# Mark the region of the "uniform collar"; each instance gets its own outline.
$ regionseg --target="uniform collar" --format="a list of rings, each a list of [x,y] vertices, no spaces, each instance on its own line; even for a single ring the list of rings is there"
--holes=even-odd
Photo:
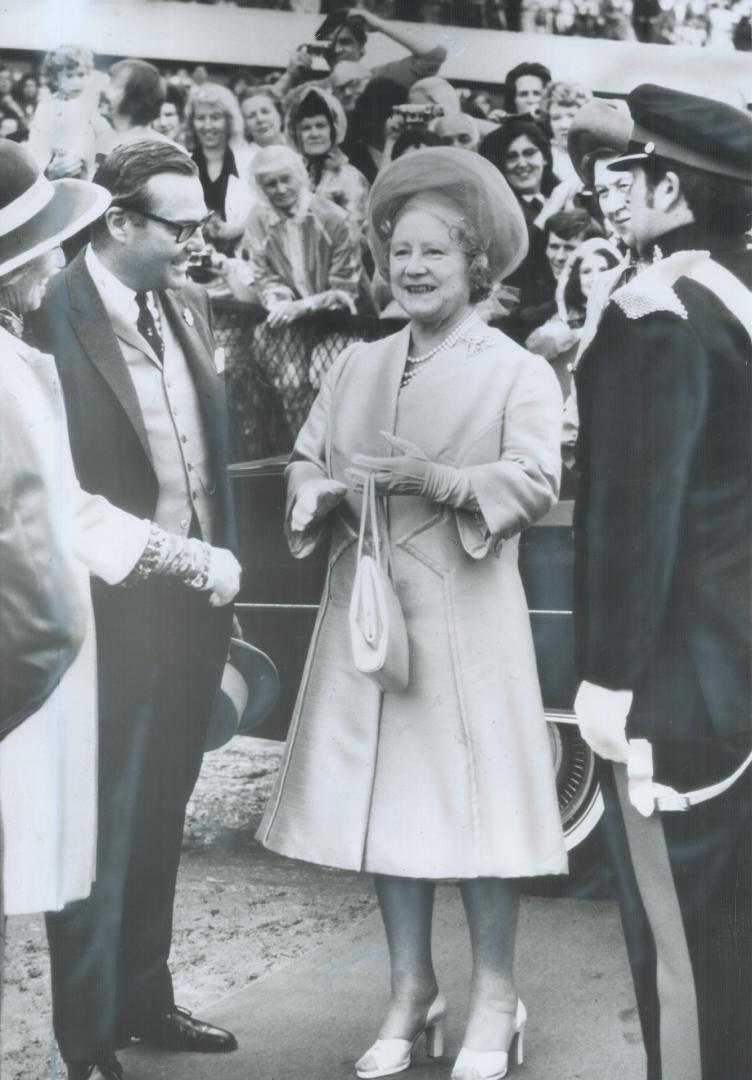
[[[693,222],[673,229],[659,237],[653,249],[654,258],[667,257],[679,251],[688,250],[710,251],[713,256],[743,252],[746,246],[744,236],[736,237],[710,231]]]

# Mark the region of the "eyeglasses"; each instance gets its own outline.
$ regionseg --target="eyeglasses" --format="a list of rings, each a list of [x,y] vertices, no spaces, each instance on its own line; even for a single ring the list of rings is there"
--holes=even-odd
[[[179,244],[187,242],[196,232],[205,228],[214,216],[213,211],[200,221],[188,222],[178,222],[167,219],[146,211],[140,208],[121,203],[116,203],[112,205],[135,212],[148,219],[156,222],[174,231],[175,242]]]

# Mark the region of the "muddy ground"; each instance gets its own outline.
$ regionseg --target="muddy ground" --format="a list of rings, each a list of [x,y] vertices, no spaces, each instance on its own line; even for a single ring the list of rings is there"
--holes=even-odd
[[[275,856],[261,848],[253,838],[279,763],[281,744],[238,737],[223,748],[207,755],[190,807],[177,894],[171,966],[178,1003],[197,1011],[244,987],[263,974],[318,946],[327,935],[367,916],[376,906],[369,877],[329,870]],[[54,1048],[51,1024],[49,965],[42,917],[16,918],[8,920],[6,973],[2,1018],[2,1080],[55,1080],[66,1076]]]

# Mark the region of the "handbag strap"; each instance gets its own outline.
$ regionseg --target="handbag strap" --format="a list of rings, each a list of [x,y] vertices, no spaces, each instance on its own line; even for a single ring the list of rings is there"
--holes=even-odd
[[[363,481],[363,486],[357,554],[358,563],[362,558],[366,535],[370,531],[372,546],[376,563],[381,569],[381,545],[378,531],[375,483],[373,474],[365,471],[356,471]]]
[[[357,561],[361,561],[366,536],[369,532],[376,564],[382,570],[382,549],[385,553],[386,572],[393,581],[393,564],[388,526],[386,522],[386,497],[378,497],[376,493],[375,478],[374,473],[357,470],[351,470],[362,478],[363,484],[360,524],[358,538]],[[380,515],[384,524],[384,532],[382,537],[379,526]],[[378,515],[380,506],[382,513]]]

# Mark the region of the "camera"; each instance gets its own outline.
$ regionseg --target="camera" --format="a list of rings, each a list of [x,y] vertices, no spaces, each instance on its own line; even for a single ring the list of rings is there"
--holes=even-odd
[[[333,58],[331,43],[327,42],[313,41],[306,41],[301,44],[299,48],[307,54],[311,62],[311,70],[315,72],[328,73],[331,69]]]
[[[327,42],[311,41],[313,42],[304,42],[303,46],[310,55],[327,59],[331,49],[331,44]]]
[[[215,278],[217,271],[213,261],[213,254],[212,250],[205,250],[201,252],[190,252],[188,259],[187,273],[192,280],[200,284],[205,284],[211,281]]]
[[[443,107],[432,104],[404,104],[393,107],[392,115],[400,117],[407,129],[413,129],[419,127],[427,127],[430,122],[444,115]]]

